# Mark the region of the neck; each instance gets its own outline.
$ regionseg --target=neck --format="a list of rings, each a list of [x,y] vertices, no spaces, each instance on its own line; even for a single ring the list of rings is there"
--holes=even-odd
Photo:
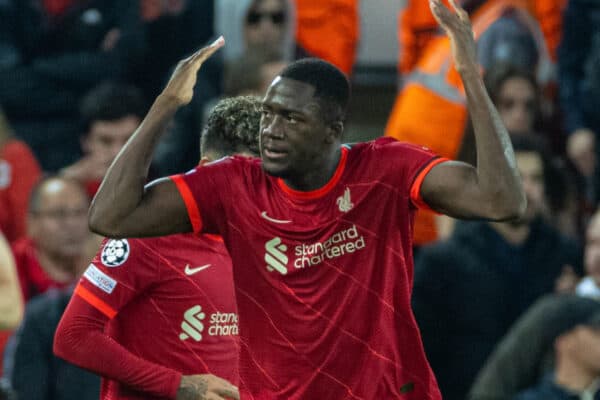
[[[513,245],[520,245],[524,243],[527,239],[529,235],[530,231],[530,225],[526,223],[521,225],[515,225],[508,223],[490,223],[491,227],[495,230],[509,243]]]
[[[38,252],[38,260],[40,264],[49,277],[54,280],[62,283],[71,281],[75,279],[78,262],[81,261],[76,257],[66,257],[45,252]]]
[[[341,156],[341,149],[338,144],[337,150],[331,152],[329,157],[323,159],[321,163],[316,163],[314,168],[309,171],[305,172],[300,176],[284,179],[287,186],[295,190],[304,191],[309,191],[316,190],[326,185],[332,178],[339,164]]]
[[[557,360],[557,365],[555,373],[555,383],[560,386],[568,390],[579,393],[589,388],[598,376],[584,367],[576,360],[572,360],[567,358]]]

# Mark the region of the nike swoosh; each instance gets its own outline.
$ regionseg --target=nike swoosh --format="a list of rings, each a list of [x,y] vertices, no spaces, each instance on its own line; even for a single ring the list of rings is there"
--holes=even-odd
[[[187,264],[184,270],[185,274],[188,275],[192,275],[205,269],[206,269],[212,265],[210,264],[208,264],[194,268],[191,268],[189,264]]]
[[[267,215],[266,211],[264,211],[261,213],[261,217],[271,222],[279,224],[288,224],[293,222],[290,220],[281,220],[272,218]]]

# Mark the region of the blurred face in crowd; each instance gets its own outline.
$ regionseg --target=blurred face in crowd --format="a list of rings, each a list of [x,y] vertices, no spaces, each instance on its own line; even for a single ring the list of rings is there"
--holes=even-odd
[[[133,115],[124,117],[120,119],[111,121],[105,121],[101,120],[93,122],[88,133],[82,141],[82,146],[85,153],[97,160],[99,164],[107,169],[110,165],[118,153],[137,128],[141,121],[138,117]]]
[[[284,39],[288,21],[286,20],[287,16],[285,0],[256,0],[250,8],[246,16],[246,22],[244,31],[246,43],[249,48],[275,49],[279,49]]]
[[[586,231],[586,242],[584,258],[584,262],[586,274],[592,277],[593,280],[598,284],[600,284],[600,214],[598,211],[591,220]]]
[[[521,175],[523,186],[527,200],[527,208],[524,216],[520,223],[529,223],[543,210],[545,202],[545,189],[543,163],[541,156],[535,152],[517,152],[515,153],[518,168]]]
[[[503,83],[498,96],[496,106],[508,131],[515,134],[525,134],[532,133],[534,128],[536,103],[536,96],[535,89],[528,80],[520,77],[509,78]]]
[[[558,350],[562,356],[568,358],[575,364],[592,376],[600,375],[600,328],[594,326],[580,325],[558,338]]]
[[[30,212],[28,222],[28,230],[39,251],[47,254],[54,258],[72,258],[81,256],[89,233],[87,223],[87,212],[89,205],[89,201],[85,192],[78,184],[71,181],[60,179],[51,179],[44,183],[40,191],[37,204]]]

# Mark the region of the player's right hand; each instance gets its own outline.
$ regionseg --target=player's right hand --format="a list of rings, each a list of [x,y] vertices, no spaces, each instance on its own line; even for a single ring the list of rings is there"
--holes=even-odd
[[[210,374],[200,374],[198,375],[186,375],[182,376],[179,388],[177,394],[176,400],[223,400],[227,399],[236,400],[240,399],[238,388],[226,380]]]
[[[161,95],[176,101],[181,106],[188,104],[191,100],[193,96],[193,91],[196,81],[197,73],[203,63],[225,43],[224,38],[221,36],[211,44],[199,50],[190,56],[184,59],[179,62],[170,79]]]

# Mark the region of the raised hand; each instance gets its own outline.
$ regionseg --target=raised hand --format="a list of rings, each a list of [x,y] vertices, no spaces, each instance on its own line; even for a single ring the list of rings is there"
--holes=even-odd
[[[474,36],[468,14],[465,10],[456,3],[456,0],[449,0],[453,10],[448,9],[440,0],[430,0],[430,7],[433,15],[439,24],[450,38],[452,52],[456,70],[460,72],[470,68],[474,68],[478,69],[476,47]]]
[[[177,394],[176,400],[222,400],[227,399],[236,400],[240,399],[237,387],[225,380],[216,376],[208,374],[203,374],[199,375],[190,375],[182,376],[181,382]]]
[[[221,36],[211,44],[199,50],[190,56],[180,61],[177,66],[161,95],[175,100],[180,105],[185,105],[189,103],[193,96],[193,91],[197,77],[197,73],[203,63],[225,43],[224,38]]]

